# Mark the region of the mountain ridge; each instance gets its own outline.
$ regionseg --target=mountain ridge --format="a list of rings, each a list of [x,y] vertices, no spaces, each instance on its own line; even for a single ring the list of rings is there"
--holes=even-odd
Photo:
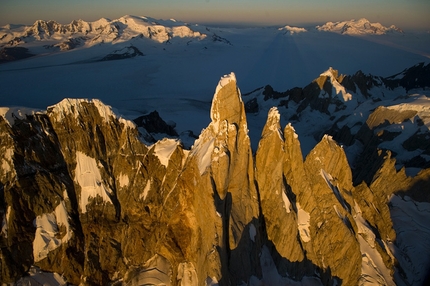
[[[68,24],[61,24],[53,20],[37,20],[31,25],[6,25],[0,28],[0,47],[2,47],[2,53],[6,53],[9,49],[12,54],[17,47],[23,48],[27,45],[34,51],[36,42],[44,43],[44,52],[66,51],[81,47],[91,47],[96,45],[109,43],[116,44],[131,41],[137,38],[149,39],[160,44],[168,44],[177,39],[187,39],[186,44],[188,45],[193,41],[201,41],[205,39],[222,42],[232,45],[230,41],[218,35],[207,27],[177,21],[173,19],[167,20],[158,20],[150,17],[126,15],[117,19],[112,20],[104,18],[95,21],[89,22],[80,19],[72,21]],[[339,22],[328,22],[323,25],[314,27],[314,31],[325,31],[351,35],[381,35],[394,32],[401,33],[404,32],[394,26],[386,27],[378,23],[372,23],[363,17],[362,19]],[[308,29],[286,25],[276,30],[294,36],[304,32],[309,32]],[[36,52],[41,55],[41,50]],[[13,60],[10,56],[8,61]]]
[[[66,100],[49,108],[46,112],[13,117],[13,122],[0,118],[2,158],[0,178],[3,199],[0,206],[3,216],[1,237],[2,253],[2,281],[16,281],[34,265],[45,271],[61,273],[71,284],[148,283],[155,278],[172,285],[199,285],[203,282],[209,285],[245,284],[249,285],[299,283],[331,284],[380,283],[387,285],[423,282],[428,264],[423,254],[428,252],[426,238],[430,237],[430,230],[421,227],[422,236],[408,241],[415,228],[409,229],[402,225],[402,215],[392,218],[391,214],[405,207],[416,209],[418,204],[412,194],[414,186],[422,194],[429,184],[427,168],[411,178],[395,167],[396,161],[389,152],[373,149],[368,154],[374,163],[366,175],[370,179],[354,183],[353,173],[345,149],[326,134],[304,159],[295,126],[288,123],[282,131],[280,123],[282,112],[277,108],[270,109],[256,154],[252,153],[245,107],[233,73],[221,78],[215,92],[211,110],[211,123],[202,132],[189,152],[173,139],[157,141],[154,145],[147,145],[141,139],[135,124],[114,114],[111,108],[96,100]],[[46,256],[36,262],[41,234],[46,242]],[[418,206],[424,210],[429,209],[430,201],[424,196]],[[417,217],[410,217],[409,226],[418,226],[420,222]],[[155,275],[151,269],[157,269],[163,273]]]
[[[207,36],[196,31],[191,30],[188,24],[172,20],[166,21],[162,21],[166,26],[159,23],[162,20],[156,20],[152,18],[132,16],[127,15],[118,19],[112,20],[102,18],[96,21],[88,22],[81,20],[74,20],[69,24],[60,24],[52,20],[48,21],[38,20],[31,26],[20,27],[17,33],[5,26],[0,34],[0,44],[9,46],[21,45],[26,42],[51,40],[58,42],[52,47],[61,47],[61,44],[71,40],[81,40],[85,45],[90,46],[102,43],[121,42],[127,41],[135,37],[144,37],[155,41],[161,43],[167,42],[173,38],[177,37],[182,38],[186,37],[191,38],[202,39]],[[61,50],[67,50],[74,47],[65,47]]]
[[[376,35],[380,35],[388,33],[403,33],[403,31],[392,24],[390,27],[386,27],[377,22],[372,24],[368,19],[362,18],[358,20],[353,19],[348,21],[328,22],[320,26],[316,26],[317,31],[326,31],[338,33],[345,35],[363,35],[367,34]]]

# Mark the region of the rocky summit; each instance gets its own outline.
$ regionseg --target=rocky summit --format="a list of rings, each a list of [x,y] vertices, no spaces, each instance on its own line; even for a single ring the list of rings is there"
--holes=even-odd
[[[233,73],[222,77],[216,89],[211,108],[211,120],[189,151],[176,139],[164,139],[149,145],[142,128],[114,113],[110,107],[97,100],[66,99],[44,111],[23,112],[3,107],[0,119],[0,213],[2,221],[0,240],[0,282],[8,284],[32,285],[36,283],[86,285],[417,285],[424,283],[429,270],[430,252],[428,219],[430,215],[430,169],[423,169],[412,178],[396,165],[396,160],[389,151],[377,148],[379,141],[372,130],[394,115],[381,107],[369,116],[367,130],[361,130],[361,139],[373,142],[372,150],[364,151],[366,163],[360,161],[352,169],[343,147],[330,136],[325,134],[304,160],[299,137],[290,123],[282,128],[279,108],[270,108],[257,150],[251,149],[245,107]],[[341,80],[331,72],[323,75],[334,83]],[[346,91],[341,99],[350,100]],[[303,104],[313,104],[308,98]],[[414,116],[406,112],[403,118]]]

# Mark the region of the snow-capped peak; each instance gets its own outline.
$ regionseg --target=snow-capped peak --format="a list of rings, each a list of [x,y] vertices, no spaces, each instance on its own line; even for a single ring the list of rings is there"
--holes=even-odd
[[[393,25],[386,27],[381,24],[377,22],[372,24],[368,19],[362,18],[358,20],[351,19],[353,20],[346,21],[332,22],[328,22],[321,26],[316,26],[316,29],[320,31],[326,31],[338,33],[342,34],[355,35],[364,35],[368,34],[379,35],[385,34],[388,32],[398,32],[402,33],[403,31]]]
[[[352,100],[352,95],[346,91],[345,87],[344,87],[340,84],[339,79],[342,79],[342,76],[338,77],[338,72],[331,67],[328,70],[321,74],[319,75],[322,76],[326,76],[329,78],[332,85],[335,90],[336,94],[338,95],[341,100],[342,98],[344,102],[351,100]]]
[[[35,109],[23,107],[0,107],[0,117],[3,117],[4,119],[8,124],[10,126],[14,125],[16,119],[23,119],[28,115],[33,115],[39,113],[43,113],[42,111]]]
[[[51,113],[57,121],[61,121],[65,116],[72,115],[76,118],[85,114],[87,109],[85,106],[88,104],[92,104],[97,110],[99,114],[105,122],[110,122],[111,118],[115,118],[127,128],[134,129],[136,126],[132,121],[125,119],[114,111],[111,106],[103,104],[100,100],[96,99],[89,100],[87,99],[79,99],[65,98],[60,102],[52,106],[48,107],[48,113]]]
[[[275,131],[280,130],[280,115],[279,111],[277,107],[273,107],[269,110],[267,124],[268,125],[270,130]]]
[[[236,77],[234,72],[230,72],[232,73],[222,76],[216,88],[211,108],[211,114],[210,112],[213,127],[215,131],[215,133],[218,133],[220,121],[222,121],[224,117],[225,113],[229,113],[228,110],[222,110],[225,109],[221,106],[224,106],[226,98],[220,98],[223,97],[219,95],[222,88],[226,86],[231,82],[235,82],[236,84]],[[241,98],[240,95],[237,101],[241,103]],[[235,100],[234,98],[232,104],[234,105]]]
[[[305,32],[307,32],[308,31],[304,28],[296,27],[287,25],[278,29],[280,31],[285,31],[285,34],[289,34],[288,33],[291,35],[300,33]]]

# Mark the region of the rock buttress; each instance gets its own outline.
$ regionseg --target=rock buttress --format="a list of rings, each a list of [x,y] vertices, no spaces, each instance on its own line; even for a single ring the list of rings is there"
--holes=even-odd
[[[259,246],[259,210],[257,194],[254,182],[253,160],[244,109],[234,74],[221,78],[212,103],[211,116],[212,121],[202,133],[192,148],[185,164],[183,173],[179,176],[177,184],[166,204],[175,205],[184,214],[181,218],[174,216],[166,219],[173,235],[171,239],[178,245],[185,260],[181,263],[191,263],[195,269],[199,285],[208,278],[215,278],[222,284],[237,284],[248,280],[250,275],[260,275],[258,254]],[[167,242],[166,247],[172,247],[172,242]]]
[[[293,151],[296,142],[285,142],[285,140],[290,141],[293,137],[288,132],[284,135],[280,128],[280,115],[276,108],[272,108],[269,113],[267,122],[263,130],[256,156],[256,179],[260,196],[260,204],[268,241],[266,242],[269,246],[273,244],[273,248],[271,252],[278,269],[278,272],[284,275],[287,273],[299,279],[305,275],[304,265],[305,256],[301,243],[297,225],[297,210],[295,196],[291,191],[296,188],[288,184],[296,184],[306,181],[303,177],[295,181],[292,177],[289,171],[293,169],[297,172],[304,174],[303,164],[299,144],[297,149]],[[300,156],[299,161],[294,160],[292,153],[296,153],[298,151],[297,155]],[[284,168],[288,169],[284,173]]]

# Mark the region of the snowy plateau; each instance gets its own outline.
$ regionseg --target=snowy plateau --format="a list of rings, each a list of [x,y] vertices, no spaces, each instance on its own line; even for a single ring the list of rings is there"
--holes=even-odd
[[[0,280],[3,285],[419,285],[429,285],[430,266],[430,34],[385,26],[362,19],[327,23],[311,27],[292,26],[243,28],[208,26],[129,15],[116,19],[102,19],[92,22],[77,20],[67,24],[40,20],[31,25],[7,25],[0,28]]]

